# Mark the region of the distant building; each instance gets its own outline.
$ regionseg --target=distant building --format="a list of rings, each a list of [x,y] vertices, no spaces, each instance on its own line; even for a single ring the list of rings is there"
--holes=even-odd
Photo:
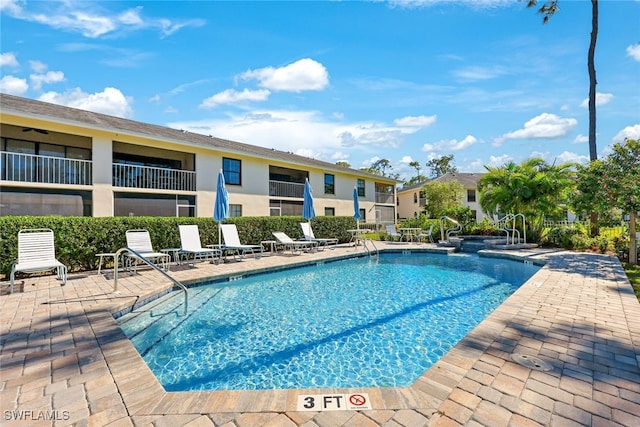
[[[231,216],[259,216],[302,215],[304,179],[309,179],[313,189],[316,214],[320,216],[353,216],[353,188],[357,187],[362,219],[368,222],[393,222],[396,217],[396,180],[281,151],[57,105],[0,93],[0,215],[127,216],[133,215],[203,217],[212,217],[218,171],[223,170],[229,195]]]
[[[478,173],[448,173],[432,180],[441,182],[455,181],[461,184],[464,188],[465,192],[462,205],[470,208],[474,213],[477,221],[481,221],[485,217],[479,205],[479,200],[477,188],[477,184],[479,180],[484,174]],[[428,203],[421,191],[422,188],[427,181],[423,182],[397,190],[397,206],[398,218],[403,219],[415,217],[424,212],[424,206]]]

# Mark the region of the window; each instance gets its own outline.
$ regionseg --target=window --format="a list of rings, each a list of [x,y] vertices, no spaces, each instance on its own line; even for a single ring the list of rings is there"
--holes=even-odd
[[[236,159],[227,158],[223,158],[223,172],[226,184],[233,185],[241,185],[241,161]]]
[[[229,207],[229,217],[241,217],[242,215],[242,205],[236,204],[230,204]]]
[[[468,189],[467,192],[467,201],[470,202],[476,202],[476,190],[474,189]]]
[[[335,194],[335,179],[334,175],[330,174],[325,174],[324,177],[324,193],[327,194]]]
[[[413,199],[414,204],[418,202],[418,198],[417,193],[415,193],[413,194],[413,198],[414,200]]]
[[[358,179],[357,182],[357,192],[359,197],[365,197],[365,180],[363,179]]]
[[[361,209],[363,208],[359,209],[360,217],[361,217],[360,220],[364,222],[366,222],[366,209]]]
[[[331,207],[325,207],[324,212],[326,213],[323,215],[328,216],[335,216],[335,208]]]
[[[154,216],[175,217],[179,216],[196,217],[195,206],[195,197],[191,196],[160,194],[126,193],[114,193],[114,216]]]

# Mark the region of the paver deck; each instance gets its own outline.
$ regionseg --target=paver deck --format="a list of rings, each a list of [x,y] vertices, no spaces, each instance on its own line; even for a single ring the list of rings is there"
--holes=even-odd
[[[251,391],[165,392],[117,324],[112,316],[169,288],[170,284],[151,269],[140,269],[137,275],[120,274],[117,294],[113,290],[112,273],[105,277],[94,272],[70,273],[66,287],[52,276],[30,276],[16,282],[17,292],[7,296],[8,282],[2,282],[0,301],[0,424],[8,426],[214,426],[237,427],[276,426],[493,426],[640,426],[640,306],[618,260],[610,256],[545,250],[521,250],[517,251],[491,251],[491,255],[546,261],[546,265],[410,387],[354,389]],[[263,269],[354,254],[354,247],[344,247],[298,256],[269,256],[218,265],[198,263],[195,268],[173,265],[171,274],[183,282],[219,275],[236,275],[248,270]],[[373,410],[351,411],[296,412],[298,396],[302,394],[368,392]],[[529,369],[513,360],[514,353],[540,364]],[[430,245],[407,245],[403,248],[424,248]],[[399,244],[378,245],[397,250]]]

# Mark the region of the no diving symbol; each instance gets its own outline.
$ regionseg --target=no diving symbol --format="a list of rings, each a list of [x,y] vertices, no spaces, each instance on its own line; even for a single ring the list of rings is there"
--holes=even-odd
[[[353,394],[349,396],[349,402],[354,406],[361,406],[365,405],[367,401],[365,397],[359,394]]]

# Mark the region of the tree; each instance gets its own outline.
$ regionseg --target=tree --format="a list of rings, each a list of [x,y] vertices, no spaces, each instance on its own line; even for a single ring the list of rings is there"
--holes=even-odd
[[[588,51],[588,57],[589,91],[588,110],[589,108],[589,152],[591,161],[597,160],[596,131],[596,87],[597,83],[595,65],[595,50],[597,41],[598,29],[598,0],[591,0],[592,8],[592,29],[590,39],[590,45]],[[544,2],[538,11],[543,17],[543,24],[548,23],[550,18],[560,10],[558,6],[559,0],[549,0]],[[538,0],[528,0],[527,7],[534,7],[538,5]]]
[[[450,181],[428,181],[422,188],[421,193],[424,193],[427,202],[424,209],[430,218],[438,218],[444,215],[446,211],[462,206],[464,191],[464,187],[456,181],[452,180]]]
[[[413,161],[409,163],[409,166],[415,169],[416,169],[416,173],[415,182],[419,182],[423,180],[423,178],[420,173],[421,166],[419,162],[417,161]]]
[[[576,182],[576,190],[571,199],[571,205],[578,212],[595,212],[602,215],[612,208],[618,208],[622,211],[629,214],[630,247],[629,258],[630,262],[637,263],[637,256],[635,252],[636,238],[636,225],[639,219],[637,214],[640,210],[640,140],[627,139],[623,144],[619,143],[614,144],[612,153],[603,160],[592,161],[587,167],[579,167]]]
[[[435,178],[443,175],[447,173],[457,173],[458,171],[457,167],[453,163],[454,157],[452,154],[447,156],[442,156],[439,158],[432,159],[428,161],[427,165],[431,170],[431,176]]]
[[[336,165],[339,166],[347,168],[351,168],[351,165],[346,161],[340,161],[336,162]]]
[[[543,225],[544,216],[554,216],[559,215],[573,185],[573,164],[550,165],[540,158],[531,158],[518,165],[512,162],[500,168],[496,168],[485,166],[488,172],[480,180],[478,184],[480,195],[480,204],[484,212],[488,214],[524,214],[528,222],[538,229]]]
[[[361,168],[360,170],[368,172],[373,174],[380,175],[386,177],[386,169],[392,169],[389,159],[379,159],[373,163],[369,168]],[[394,178],[398,175],[397,174],[391,177]]]

